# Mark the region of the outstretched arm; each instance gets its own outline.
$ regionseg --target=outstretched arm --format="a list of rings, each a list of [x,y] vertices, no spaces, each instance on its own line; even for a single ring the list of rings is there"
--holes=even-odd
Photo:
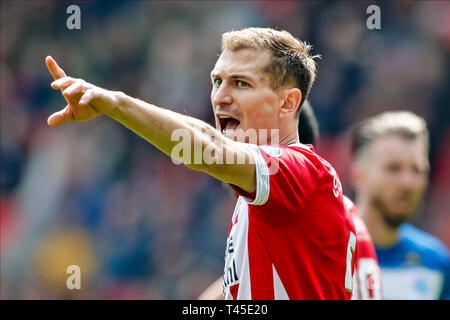
[[[222,181],[235,185],[248,192],[253,192],[256,188],[256,179],[255,168],[250,151],[239,143],[225,137],[213,127],[202,121],[150,104],[117,91],[111,91],[98,87],[83,80],[68,77],[52,57],[46,57],[46,64],[55,81],[51,83],[52,89],[60,89],[68,104],[65,108],[51,115],[48,119],[49,126],[58,126],[68,122],[89,120],[103,114],[115,120],[133,131],[154,145],[168,155],[180,161],[190,168],[207,173]],[[180,141],[172,137],[175,132],[182,133],[177,137],[189,138],[187,142],[188,147],[175,153],[173,151],[175,147],[179,147]],[[231,159],[245,159],[243,164],[227,163],[224,158]],[[205,153],[223,161],[205,161]],[[200,153],[201,159],[196,158]]]

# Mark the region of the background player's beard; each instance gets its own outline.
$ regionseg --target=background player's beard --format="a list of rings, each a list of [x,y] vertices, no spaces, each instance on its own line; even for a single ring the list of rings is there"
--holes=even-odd
[[[395,213],[393,213],[379,196],[374,196],[372,199],[372,204],[381,214],[383,220],[389,227],[393,228],[397,228],[402,224],[410,220],[412,212],[402,212],[401,214]]]

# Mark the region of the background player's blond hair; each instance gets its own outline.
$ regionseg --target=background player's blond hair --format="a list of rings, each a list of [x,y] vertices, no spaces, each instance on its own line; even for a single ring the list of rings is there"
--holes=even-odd
[[[352,154],[358,158],[362,153],[366,146],[379,137],[391,134],[398,135],[408,140],[420,140],[424,145],[426,153],[428,152],[429,146],[429,134],[425,120],[421,117],[409,111],[387,111],[363,121],[357,126],[353,132],[352,147]]]

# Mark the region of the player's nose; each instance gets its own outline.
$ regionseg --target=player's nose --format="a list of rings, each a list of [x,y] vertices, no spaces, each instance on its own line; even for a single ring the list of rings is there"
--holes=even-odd
[[[232,103],[233,102],[233,98],[229,87],[226,83],[222,83],[218,88],[212,91],[211,96],[211,100],[213,105],[215,106],[224,105],[228,105]]]

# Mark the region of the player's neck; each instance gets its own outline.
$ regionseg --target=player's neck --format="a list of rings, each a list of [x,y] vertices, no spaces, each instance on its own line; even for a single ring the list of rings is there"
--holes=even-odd
[[[300,142],[299,141],[299,139],[298,132],[295,130],[293,130],[286,134],[282,135],[281,131],[280,129],[279,145],[287,145]]]
[[[398,239],[398,228],[394,228],[390,226],[383,220],[382,215],[377,208],[373,207],[367,202],[360,201],[357,205],[358,210],[365,224],[374,243],[378,247],[391,247],[397,243]]]

